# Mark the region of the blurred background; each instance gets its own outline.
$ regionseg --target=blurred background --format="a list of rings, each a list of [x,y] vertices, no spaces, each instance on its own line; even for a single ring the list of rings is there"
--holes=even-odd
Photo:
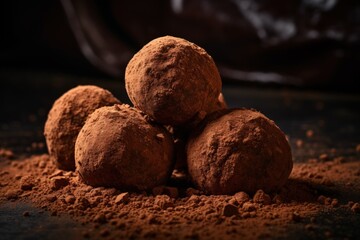
[[[91,0],[33,1],[16,0],[2,2],[1,10],[2,24],[0,52],[0,68],[21,68],[63,72],[87,76],[98,76],[123,80],[125,67],[132,55],[148,42],[158,36],[171,35],[181,37],[191,41],[206,49],[215,60],[225,82],[274,84],[331,90],[358,91],[359,87],[356,83],[360,78],[360,2],[356,0],[295,0],[287,1],[273,0],[269,1],[235,0],[173,0],[137,1]]]

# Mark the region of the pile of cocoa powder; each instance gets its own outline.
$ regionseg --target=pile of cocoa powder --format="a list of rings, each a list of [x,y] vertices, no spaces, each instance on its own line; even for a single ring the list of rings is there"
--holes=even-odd
[[[343,157],[325,153],[315,159],[311,159],[306,163],[295,163],[291,176],[286,185],[277,193],[265,193],[260,190],[254,195],[241,192],[231,195],[204,195],[193,187],[185,174],[180,172],[174,172],[167,186],[157,187],[150,192],[132,193],[106,188],[96,188],[83,184],[75,172],[58,170],[47,154],[37,155],[22,159],[18,157],[8,149],[0,149],[0,202],[13,201],[25,201],[51,212],[52,216],[70,216],[84,225],[88,230],[83,232],[83,238],[100,239],[224,239],[301,238],[335,238],[350,239],[360,237],[354,226],[360,222],[360,160],[355,157]],[[338,231],[344,218],[355,220],[354,225],[347,226],[354,231]],[[32,218],[32,212],[24,212],[24,218]]]

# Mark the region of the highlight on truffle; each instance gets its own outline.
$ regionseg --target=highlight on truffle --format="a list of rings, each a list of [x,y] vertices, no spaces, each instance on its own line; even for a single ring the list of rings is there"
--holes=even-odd
[[[228,109],[218,111],[208,116],[190,138],[187,144],[187,161],[189,173],[193,181],[200,189],[209,194],[233,194],[240,191],[244,191],[250,193],[254,193],[259,189],[269,192],[276,191],[284,185],[288,178],[291,172],[293,164],[290,146],[283,132],[276,126],[274,122],[257,111],[245,109]]]
[[[203,49],[195,44],[184,39],[170,36],[164,36],[151,41],[135,54],[126,67],[125,79],[126,89],[130,99],[134,106],[146,113],[152,118],[161,124],[177,126],[183,125],[193,121],[198,118],[203,118],[209,113],[219,109],[220,104],[218,98],[221,92],[222,83],[218,70],[211,56]]]
[[[137,191],[150,190],[156,186],[165,184],[171,174],[174,163],[173,158],[173,139],[169,132],[163,127],[154,123],[147,122],[148,117],[138,110],[127,105],[117,105],[110,107],[103,107],[98,109],[90,115],[80,132],[76,141],[75,151],[76,169],[83,181],[87,184],[93,186],[114,187],[122,190]]]
[[[44,129],[44,133],[50,157],[55,161],[58,168],[65,170],[75,170],[74,150],[76,138],[86,119],[89,115],[99,107],[108,106],[120,103],[121,102],[117,99],[108,91],[99,87],[91,85],[86,85],[82,86],[78,86],[68,91],[55,101],[51,109],[48,114]]]

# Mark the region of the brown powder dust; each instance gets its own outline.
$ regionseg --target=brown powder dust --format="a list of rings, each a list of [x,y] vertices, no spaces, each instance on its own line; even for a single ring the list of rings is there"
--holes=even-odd
[[[2,150],[0,180],[0,201],[27,201],[51,212],[54,217],[64,215],[69,216],[85,225],[88,230],[82,233],[84,238],[125,239],[234,239],[238,238],[247,239],[278,238],[289,237],[288,232],[292,229],[298,229],[303,236],[329,238],[336,235],[336,226],[339,222],[335,213],[339,211],[345,213],[348,219],[360,213],[360,163],[354,159],[339,157],[332,159],[321,158],[304,163],[295,163],[289,180],[282,189],[275,193],[269,194],[260,190],[253,195],[242,192],[231,195],[204,195],[190,185],[187,176],[175,171],[167,186],[157,187],[149,192],[135,193],[121,192],[113,188],[91,187],[81,182],[77,174],[71,171],[59,170],[47,155],[37,155],[21,160],[9,155],[7,150]],[[333,217],[330,223],[333,227],[324,227],[323,215],[332,213]],[[24,217],[31,217],[31,213],[24,213]]]

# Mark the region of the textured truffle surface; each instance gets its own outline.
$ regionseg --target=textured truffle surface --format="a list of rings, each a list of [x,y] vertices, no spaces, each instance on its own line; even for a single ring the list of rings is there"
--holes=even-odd
[[[55,101],[49,113],[45,124],[44,133],[49,153],[51,157],[56,163],[57,167],[64,170],[75,170],[74,149],[76,138],[85,121],[89,114],[90,114],[98,108],[104,106],[112,105],[121,102],[108,91],[99,87],[90,85],[86,85],[84,86],[79,86],[71,89]]]
[[[190,121],[198,115],[204,116],[208,113],[212,112],[218,104],[218,97],[221,91],[221,79],[217,68],[211,56],[207,54],[205,50],[198,46],[184,39],[169,36],[165,36],[153,40],[146,45],[137,53],[132,58],[126,68],[125,79],[127,93],[134,106],[138,108],[160,123],[167,125],[182,125]]]
[[[229,109],[227,110],[221,110],[208,116],[194,134],[191,136],[187,146],[187,159],[189,172],[195,184],[201,189],[210,194],[232,194],[241,191],[252,193],[259,189],[269,192],[276,190],[283,186],[287,180],[291,172],[293,164],[290,146],[283,132],[270,120],[262,114],[253,110],[241,109]]]
[[[77,138],[75,150],[76,168],[83,181],[92,186],[114,187],[123,190],[149,190],[156,186],[165,184],[170,176],[173,165],[173,141],[171,136],[166,129],[161,126],[149,123],[141,112],[134,108],[131,108],[127,105],[116,105],[112,107],[104,107],[97,110],[90,116],[81,130]]]

